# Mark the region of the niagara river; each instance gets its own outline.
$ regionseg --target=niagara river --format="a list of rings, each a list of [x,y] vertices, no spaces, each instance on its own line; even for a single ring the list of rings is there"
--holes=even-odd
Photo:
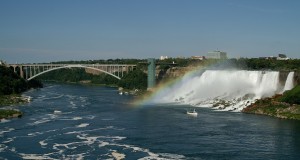
[[[134,97],[130,95],[119,95],[116,88],[67,84],[46,83],[44,88],[25,92],[24,96],[30,96],[32,100],[30,103],[13,107],[23,111],[23,117],[19,119],[12,119],[0,122],[0,159],[121,159],[219,159],[300,159],[300,121],[278,119],[264,116],[245,114],[238,112],[219,111],[203,107],[181,103],[167,103],[147,104],[136,106],[132,105]],[[198,113],[197,117],[187,115],[186,110],[195,109]],[[199,93],[193,92],[193,101]],[[277,77],[273,73],[268,76]],[[237,88],[234,93],[239,92]]]

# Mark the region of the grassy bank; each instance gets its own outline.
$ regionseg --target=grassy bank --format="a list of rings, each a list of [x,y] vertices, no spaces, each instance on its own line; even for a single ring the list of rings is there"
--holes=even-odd
[[[0,107],[3,106],[15,105],[27,103],[28,101],[28,99],[17,94],[12,94],[10,95],[0,95]]]
[[[1,119],[16,118],[20,118],[22,116],[22,112],[21,112],[17,110],[11,110],[13,109],[8,110],[4,110],[0,109],[0,122],[1,120]]]
[[[284,93],[283,95],[277,95],[271,98],[267,98],[259,100],[254,103],[243,110],[242,112],[247,113],[249,113],[258,114],[271,116],[286,119],[291,119],[300,120],[300,86],[298,85],[293,89]]]
[[[18,111],[19,110],[7,109],[2,109],[1,107],[5,106],[18,105],[23,104],[28,102],[28,99],[17,94],[14,94],[10,95],[1,95],[0,98],[0,122],[2,119],[19,118],[22,116],[22,112]]]

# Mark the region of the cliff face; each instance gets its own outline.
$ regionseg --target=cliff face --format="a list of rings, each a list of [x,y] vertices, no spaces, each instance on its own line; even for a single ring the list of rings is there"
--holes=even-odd
[[[295,83],[299,85],[300,83],[300,71],[297,71],[296,73],[295,71],[294,78]]]
[[[284,86],[288,76],[288,74],[291,72],[287,71],[280,71],[279,74],[279,82],[281,86]]]
[[[201,69],[198,67],[170,67],[172,68],[164,69],[158,69],[157,67],[156,71],[156,75],[158,79],[158,81],[168,79],[172,79],[184,76],[187,73],[191,71],[197,69]]]

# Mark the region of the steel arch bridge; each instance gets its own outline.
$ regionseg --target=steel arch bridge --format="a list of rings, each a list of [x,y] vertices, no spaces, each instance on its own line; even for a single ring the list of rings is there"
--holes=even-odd
[[[137,65],[121,64],[8,64],[7,66],[13,68],[14,72],[18,74],[23,78],[27,80],[30,80],[43,74],[56,70],[64,68],[85,68],[94,70],[99,71],[112,76],[118,79],[120,79],[123,77],[124,73],[127,73],[137,67],[135,66]]]

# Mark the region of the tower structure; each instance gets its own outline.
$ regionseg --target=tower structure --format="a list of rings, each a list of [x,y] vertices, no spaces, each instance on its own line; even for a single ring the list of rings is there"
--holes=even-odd
[[[147,90],[150,90],[154,88],[156,83],[156,78],[155,74],[156,68],[155,59],[153,58],[149,58],[148,61],[148,82],[147,80],[148,84],[147,82],[148,86],[147,84]]]

